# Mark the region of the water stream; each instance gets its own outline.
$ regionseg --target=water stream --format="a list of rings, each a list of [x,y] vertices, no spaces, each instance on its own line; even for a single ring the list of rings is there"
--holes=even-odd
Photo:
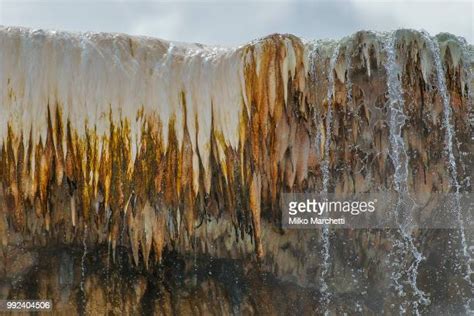
[[[333,52],[330,61],[328,71],[328,84],[327,101],[328,107],[326,115],[325,126],[324,160],[321,167],[323,178],[323,183],[322,194],[328,194],[330,173],[329,170],[330,159],[329,155],[331,140],[332,120],[334,85],[335,78],[334,77],[334,70],[339,54],[340,47],[338,43]],[[322,302],[325,307],[325,315],[328,315],[328,306],[330,302],[331,296],[327,282],[327,275],[330,269],[331,264],[330,259],[330,233],[328,225],[324,225],[322,229],[322,254],[323,260],[321,274],[321,284]]]
[[[443,123],[445,131],[445,152],[448,164],[448,168],[451,176],[450,181],[451,188],[454,192],[454,207],[453,211],[459,226],[459,232],[461,243],[461,251],[466,263],[465,273],[464,278],[468,284],[472,295],[466,300],[465,307],[467,315],[474,315],[473,297],[474,295],[474,285],[472,281],[473,270],[471,264],[474,260],[472,256],[471,250],[473,246],[468,242],[461,212],[461,198],[460,185],[458,179],[457,163],[454,152],[453,143],[455,139],[455,130],[452,109],[449,94],[447,90],[445,75],[443,65],[441,58],[440,48],[437,40],[431,38],[427,33],[423,32],[422,34],[427,44],[429,49],[432,53],[436,70],[436,88],[441,97],[443,106]]]
[[[138,314],[219,314],[253,314],[396,315],[474,315],[473,286],[474,243],[471,223],[464,216],[463,200],[472,170],[472,143],[466,142],[472,132],[463,121],[469,114],[466,93],[473,99],[471,60],[459,54],[459,41],[444,33],[435,38],[417,31],[400,30],[390,34],[361,31],[340,41],[308,42],[288,35],[273,35],[215,57],[219,49],[198,45],[184,45],[119,35],[73,35],[0,28],[2,92],[0,146],[0,245],[4,251],[0,289],[13,298],[43,295],[45,286],[56,303],[60,293],[62,305],[57,304],[57,313]],[[334,230],[327,224],[310,232],[280,228],[276,197],[289,192],[318,192],[324,199],[340,192],[378,193],[388,187],[393,194],[377,215],[387,220],[388,226],[368,226]],[[419,211],[415,201],[438,196],[450,189],[449,208],[438,211],[458,223],[441,230],[413,223],[434,213]],[[245,179],[252,171],[262,176],[258,209]],[[53,133],[48,144],[30,137],[27,150],[17,144],[31,128],[31,135]],[[72,182],[89,194],[72,193],[70,215],[61,213]],[[95,204],[95,213],[78,206],[96,202],[96,191],[108,193],[107,205]],[[166,218],[150,226],[150,208],[164,210]],[[89,142],[101,138],[111,154],[103,155]],[[57,102],[56,121],[50,119],[49,99]],[[37,212],[47,216],[49,232],[45,232]],[[468,83],[458,76],[461,63],[464,68]],[[46,254],[65,253],[60,262]],[[86,134],[88,123],[98,128]],[[254,250],[257,239],[264,252]],[[185,231],[182,221],[194,229]],[[269,142],[262,142],[266,130]]]
[[[430,302],[425,293],[419,289],[417,284],[418,270],[420,263],[425,259],[423,255],[415,246],[412,234],[414,228],[409,224],[412,217],[411,210],[410,196],[408,186],[408,163],[409,159],[406,150],[405,142],[403,136],[403,128],[407,118],[404,112],[404,108],[403,89],[401,83],[401,74],[400,67],[397,61],[397,54],[396,45],[397,37],[395,32],[386,38],[385,47],[387,58],[385,65],[387,76],[387,85],[389,104],[388,110],[390,150],[389,154],[394,166],[394,186],[398,196],[397,203],[394,210],[398,217],[399,221],[399,227],[402,240],[394,240],[398,260],[394,261],[393,268],[398,269],[392,275],[392,281],[397,292],[400,297],[405,297],[406,295],[401,279],[403,275],[403,260],[409,253],[413,258],[410,266],[407,272],[408,281],[412,289],[415,300],[412,301],[413,311],[416,315],[420,315],[419,308],[420,304],[426,305]],[[400,313],[406,313],[406,301],[400,307]]]

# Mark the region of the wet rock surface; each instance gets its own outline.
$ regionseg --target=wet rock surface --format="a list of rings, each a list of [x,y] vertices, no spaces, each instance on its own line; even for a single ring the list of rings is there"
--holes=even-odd
[[[400,193],[403,187],[418,202],[442,192],[471,192],[470,181],[474,171],[472,132],[473,47],[453,35],[441,34],[434,37],[410,29],[387,34],[359,32],[338,42],[305,42],[292,35],[272,35],[235,49],[179,44],[154,39],[112,34],[73,34],[1,27],[0,76],[0,242],[0,298],[51,299],[58,314],[294,314],[440,314],[465,315],[472,300],[472,255],[474,234],[469,223],[462,229],[404,229],[355,230],[349,229],[301,230],[282,229],[279,201],[284,192],[323,192],[353,194],[386,190]]]

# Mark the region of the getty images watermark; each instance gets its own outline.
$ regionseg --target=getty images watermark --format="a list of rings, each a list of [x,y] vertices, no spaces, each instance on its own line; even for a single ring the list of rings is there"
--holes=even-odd
[[[328,199],[320,200],[307,198],[305,201],[290,201],[288,204],[288,224],[305,225],[311,224],[322,225],[338,225],[345,224],[346,220],[345,216],[341,216],[334,218],[327,216],[329,214],[334,214],[337,216],[345,213],[356,216],[366,212],[373,213],[375,210],[376,199],[369,201],[329,201]],[[301,214],[309,214],[312,216],[301,216]]]
[[[395,228],[406,227],[447,229],[463,227],[468,228],[473,228],[473,194],[429,193],[419,194],[415,198],[408,194],[402,195],[391,192],[379,192],[367,194],[355,194],[350,196],[337,194],[293,193],[284,193],[281,198],[282,224],[283,228],[298,229],[315,229],[327,226],[334,228],[358,228],[362,229],[381,228]]]

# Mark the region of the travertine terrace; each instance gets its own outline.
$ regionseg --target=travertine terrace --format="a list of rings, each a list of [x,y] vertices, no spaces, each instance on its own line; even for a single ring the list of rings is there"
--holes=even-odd
[[[117,34],[90,33],[82,34],[4,27],[0,31],[0,232],[4,278],[25,275],[39,260],[36,248],[55,247],[87,248],[89,253],[105,248],[108,265],[117,264],[117,257],[130,255],[130,266],[152,270],[167,260],[166,255],[194,255],[256,263],[276,277],[302,289],[311,288],[319,261],[313,249],[318,234],[281,229],[281,213],[278,206],[281,193],[322,190],[322,162],[327,159],[329,171],[329,191],[339,193],[366,192],[393,188],[394,163],[390,158],[390,141],[385,44],[387,36],[395,36],[396,60],[399,66],[406,119],[402,133],[408,160],[408,186],[410,191],[420,195],[451,190],[445,152],[442,98],[436,86],[436,68],[426,35],[413,30],[400,30],[390,34],[360,32],[339,41],[305,41],[295,36],[275,34],[235,48],[212,47]],[[450,34],[440,34],[432,39],[439,45],[456,135],[454,148],[458,180],[464,190],[470,190],[469,178],[474,170],[469,114],[472,110],[473,70],[472,46]],[[342,262],[356,250],[369,245],[373,249],[360,257],[357,265],[369,267],[391,247],[387,233],[345,230],[336,232],[335,240],[347,240],[350,246],[339,248],[338,255]],[[86,274],[82,291],[102,291],[98,275]],[[19,272],[12,268],[12,262],[25,262]],[[331,112],[331,134],[327,133],[328,108]],[[338,52],[332,68],[329,62],[336,48]],[[334,86],[329,88],[329,72],[333,72]],[[423,275],[420,282],[428,282],[429,276]],[[85,299],[84,312],[92,301]]]

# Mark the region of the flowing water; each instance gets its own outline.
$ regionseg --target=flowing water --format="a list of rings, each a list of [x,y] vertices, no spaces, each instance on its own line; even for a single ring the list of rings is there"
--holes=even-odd
[[[466,236],[466,232],[461,212],[460,193],[460,185],[458,179],[457,163],[455,156],[453,143],[455,139],[455,129],[453,116],[449,93],[448,94],[443,64],[441,58],[440,48],[438,42],[430,37],[426,32],[422,34],[427,43],[429,49],[432,53],[436,70],[436,87],[441,97],[443,106],[443,123],[445,131],[445,151],[448,162],[448,167],[451,176],[450,181],[451,187],[455,194],[454,203],[454,211],[459,227],[459,233],[461,241],[461,251],[466,263],[464,278],[468,284],[472,295],[467,300],[465,304],[466,313],[469,315],[474,315],[473,297],[474,295],[474,285],[472,281],[473,270],[471,264],[474,260],[471,254],[473,245],[470,245]]]
[[[336,63],[339,56],[340,47],[337,45],[334,50],[331,57],[329,64],[328,73],[328,80],[327,103],[328,108],[327,110],[325,122],[325,134],[324,155],[324,159],[321,167],[323,176],[323,193],[328,193],[329,181],[330,176],[329,167],[330,162],[329,159],[329,153],[331,142],[330,136],[332,129],[333,105],[334,84],[335,84],[334,72]]]
[[[454,125],[455,89],[451,87],[451,65],[444,44],[420,32],[402,30],[385,36],[363,31],[340,43],[322,41],[310,48],[308,72],[307,43],[282,35],[216,56],[214,49],[197,46],[182,47],[144,39],[92,36],[87,38],[37,33],[25,36],[24,43],[50,41],[42,50],[23,51],[22,41],[10,41],[0,30],[2,46],[0,65],[7,90],[1,107],[0,126],[10,127],[2,117],[13,117],[12,131],[0,136],[6,143],[0,152],[0,182],[0,238],[4,244],[5,223],[17,222],[23,232],[42,233],[28,221],[22,223],[21,213],[4,212],[15,199],[2,204],[3,195],[18,192],[17,175],[23,176],[22,164],[14,159],[25,155],[14,140],[20,139],[32,122],[45,134],[57,127],[57,138],[62,141],[64,132],[47,116],[47,123],[38,124],[51,94],[61,101],[70,100],[60,113],[75,119],[66,125],[76,137],[66,141],[68,175],[94,192],[95,185],[109,187],[115,213],[107,206],[90,213],[75,208],[74,200],[90,199],[85,195],[71,199],[72,229],[64,244],[75,248],[76,274],[63,282],[78,294],[71,298],[79,312],[95,311],[93,303],[107,307],[98,293],[110,293],[110,299],[124,302],[116,313],[150,314],[165,306],[178,315],[179,308],[189,305],[204,311],[216,307],[214,314],[239,314],[248,311],[268,315],[281,313],[310,314],[428,314],[472,314],[472,276],[472,237],[461,211],[461,195],[467,181],[458,149],[463,147],[466,131]],[[398,199],[382,215],[396,215],[398,220],[389,232],[366,228],[333,231],[328,224],[310,233],[274,230],[279,214],[267,219],[269,184],[276,184],[276,194],[319,188],[323,196],[335,192],[373,192],[386,187],[391,178]],[[452,215],[461,227],[452,234],[414,226],[413,203],[418,193],[443,188],[448,177],[454,193]],[[234,211],[233,199],[247,203],[247,187],[239,187],[234,177],[223,172],[241,166],[244,181],[249,169],[266,178],[251,197],[259,197],[250,213]],[[141,260],[150,254],[148,213],[136,201],[159,205],[162,198],[170,200],[162,226],[153,226],[152,255],[156,262],[146,268]],[[120,161],[97,154],[83,134],[83,119],[99,124],[97,138],[110,139],[110,153],[122,152]],[[52,193],[68,192],[57,178],[52,163],[39,175],[55,174],[43,192],[52,214],[59,214],[62,200]],[[85,113],[108,113],[107,103],[115,113],[125,110],[117,135],[109,133],[108,123]],[[89,180],[81,179],[86,155],[104,157]],[[267,173],[266,153],[282,153],[276,165],[285,173]],[[41,70],[20,71],[50,62],[45,86],[33,84],[43,78]],[[22,95],[25,81],[34,101],[16,106],[16,98]],[[443,125],[428,136],[413,129],[428,130],[437,124],[428,119],[439,114]],[[105,274],[97,267],[103,267],[100,240],[109,240]],[[33,148],[46,158],[61,147],[44,149],[42,141]],[[181,205],[198,195],[187,194],[195,187],[200,199],[188,210]],[[47,263],[53,283],[55,264],[53,258],[39,257]],[[131,249],[128,234],[134,229],[141,236]],[[22,111],[26,106],[37,110],[35,115],[19,115],[10,109]],[[28,284],[16,288],[13,297],[24,297]],[[266,130],[275,142],[261,143],[259,137]],[[17,260],[33,267],[36,250],[31,246],[31,260]],[[430,107],[419,101],[418,81],[423,100],[436,99]],[[416,180],[418,170],[425,168],[428,180]],[[73,52],[57,43],[56,37],[76,48]],[[315,113],[313,128],[302,114]],[[443,248],[446,244],[455,246],[456,258]],[[262,242],[264,252],[253,253],[256,241]],[[167,128],[156,134],[161,127],[150,118],[158,118]],[[63,227],[58,215],[51,227]],[[445,74],[442,57],[447,61],[450,72]],[[241,157],[231,155],[243,144]],[[418,153],[431,154],[428,164]],[[294,178],[298,178],[298,186],[286,187]],[[119,221],[119,226],[110,225],[112,217]],[[340,99],[343,77],[346,91]],[[204,218],[203,223],[194,226],[196,218]],[[170,172],[152,176],[158,169]],[[136,122],[142,115],[151,121]],[[123,211],[122,198],[129,196]],[[129,256],[136,249],[143,255]],[[260,255],[258,266],[251,259]],[[255,220],[249,234],[249,219]],[[272,300],[261,300],[271,292]],[[138,103],[146,106],[136,113]],[[445,156],[435,154],[443,147]],[[95,224],[107,227],[101,232]],[[396,293],[386,296],[387,288]],[[187,233],[184,224],[193,228]],[[82,80],[73,80],[72,73]],[[14,119],[21,116],[21,125]]]
[[[385,45],[387,60],[385,66],[387,74],[387,84],[389,104],[388,113],[389,117],[390,147],[389,155],[393,163],[395,169],[394,174],[394,183],[395,189],[398,195],[398,201],[394,210],[405,222],[400,222],[400,232],[402,236],[402,240],[396,240],[395,245],[398,260],[394,261],[394,268],[398,270],[391,276],[399,296],[405,297],[406,293],[400,279],[403,276],[401,259],[406,257],[408,251],[413,257],[412,262],[407,272],[409,282],[416,300],[412,302],[414,313],[419,316],[419,304],[429,304],[429,300],[424,292],[418,288],[417,281],[419,264],[426,258],[419,251],[415,245],[412,234],[412,228],[409,222],[411,215],[409,203],[406,203],[405,199],[410,199],[408,185],[408,156],[406,152],[405,144],[402,131],[407,118],[404,112],[404,107],[403,90],[400,79],[400,67],[397,62],[396,45],[396,32],[387,38]],[[400,305],[400,313],[406,312],[406,302]]]
[[[355,105],[353,101],[353,92],[352,73],[352,56],[351,52],[353,52],[354,48],[354,43],[352,39],[346,43],[345,52],[345,63],[346,67],[345,80],[345,86],[347,91],[346,98],[346,103],[347,107],[355,109]],[[362,291],[366,291],[366,288],[360,289],[360,287],[359,281],[354,270],[352,270],[351,277],[352,277],[352,281],[355,287],[358,288]],[[354,299],[354,306],[356,312],[362,312],[362,306],[359,299]]]
[[[325,126],[324,160],[321,167],[323,176],[322,182],[323,186],[322,191],[324,195],[328,193],[330,173],[329,169],[330,159],[329,154],[331,142],[331,137],[333,109],[334,80],[335,82],[334,73],[335,67],[339,53],[340,48],[338,44],[334,50],[331,57],[328,70],[328,90],[327,95],[328,107],[326,115]],[[324,225],[322,229],[322,254],[323,260],[321,274],[321,284],[322,302],[325,307],[325,315],[328,315],[328,306],[330,302],[331,296],[327,282],[327,275],[331,267],[330,256],[330,232],[328,226]]]

